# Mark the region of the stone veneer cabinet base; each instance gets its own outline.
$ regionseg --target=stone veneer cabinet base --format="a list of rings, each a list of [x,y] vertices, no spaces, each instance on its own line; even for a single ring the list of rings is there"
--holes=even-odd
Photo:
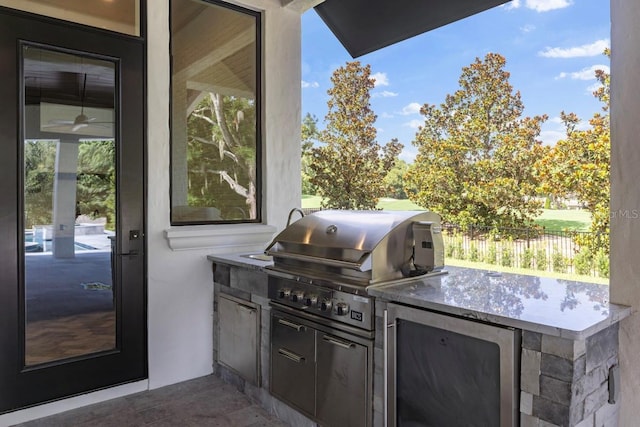
[[[618,324],[615,324],[584,340],[574,340],[550,336],[533,332],[524,331],[523,336],[521,362],[521,390],[520,401],[521,427],[544,426],[577,426],[582,427],[605,426],[617,426],[618,404],[615,400],[615,372],[618,368]]]
[[[489,276],[484,272],[468,269],[452,269],[449,275],[428,279],[422,285],[408,284],[393,288],[370,289],[369,293],[376,297],[376,318],[374,350],[373,406],[372,427],[384,427],[384,387],[383,314],[389,300],[432,311],[515,328],[522,331],[520,362],[516,373],[520,379],[519,410],[521,427],[614,427],[618,425],[619,404],[617,399],[618,339],[618,322],[632,313],[630,308],[602,302],[600,297],[607,294],[607,289],[598,285],[555,282],[546,284],[547,288],[540,288],[540,282],[547,279],[516,275]],[[261,381],[257,384],[250,384],[228,369],[214,362],[215,373],[258,402],[267,410],[292,426],[315,427],[316,423],[269,394],[269,376],[270,308],[267,296],[267,277],[264,267],[268,264],[246,259],[237,255],[208,257],[214,264],[215,302],[220,291],[261,305],[260,358]],[[555,289],[563,285],[567,290],[547,294],[572,295],[589,291],[594,295],[573,311],[556,298],[545,298],[543,307],[552,307],[552,314],[540,313],[536,305],[520,316],[508,316],[476,310],[453,302],[453,295],[469,296],[471,292],[489,296],[496,291],[516,296],[518,302],[527,302],[530,294],[535,296],[544,295],[545,289]],[[218,319],[214,304],[214,318],[213,357],[217,361],[218,337]],[[581,328],[569,329],[559,326],[563,321],[571,325],[579,324]],[[484,286],[490,293],[477,292]],[[546,314],[551,323],[544,321]]]

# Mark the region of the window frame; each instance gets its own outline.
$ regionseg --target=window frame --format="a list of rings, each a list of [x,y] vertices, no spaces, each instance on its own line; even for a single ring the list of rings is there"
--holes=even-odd
[[[138,11],[138,21],[133,31],[129,32],[120,30],[106,26],[99,26],[80,20],[71,20],[65,17],[52,14],[43,13],[32,9],[29,6],[0,3],[0,9],[5,9],[14,11],[25,16],[29,16],[35,19],[41,19],[45,21],[52,20],[62,22],[67,26],[79,28],[90,29],[95,32],[102,32],[126,38],[142,39],[146,39],[146,32],[147,0],[136,0]]]
[[[169,217],[171,226],[217,225],[228,224],[263,224],[263,172],[264,168],[263,159],[264,144],[263,137],[263,38],[262,32],[263,24],[263,13],[221,0],[190,0],[192,1],[220,7],[247,15],[253,18],[255,22],[255,88],[255,114],[256,120],[255,129],[256,147],[255,168],[256,172],[255,181],[256,215],[255,219],[223,220],[174,220],[174,197],[173,170],[174,162],[173,143],[173,123],[174,113],[173,90],[174,83],[173,44],[173,34],[171,30],[172,18],[172,6],[175,0],[169,0],[169,46],[170,60],[169,115],[170,143],[170,159],[169,170],[170,186],[169,190],[170,202],[170,213]]]

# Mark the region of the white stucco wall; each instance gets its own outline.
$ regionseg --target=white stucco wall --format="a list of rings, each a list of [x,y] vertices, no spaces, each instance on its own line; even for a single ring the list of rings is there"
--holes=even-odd
[[[632,305],[637,311],[640,307],[640,263],[637,256],[640,251],[640,119],[640,85],[638,81],[640,66],[640,30],[637,25],[640,20],[640,1],[611,0],[612,40],[611,77],[611,138],[612,142],[611,163],[611,302]],[[620,332],[620,358],[622,387],[619,426],[637,426],[640,412],[640,315],[636,314],[622,322]]]
[[[147,225],[148,251],[148,335],[149,379],[6,414],[0,415],[0,425],[11,425],[144,390],[156,388],[212,373],[212,312],[213,292],[211,266],[205,257],[211,253],[228,252],[234,250],[261,251],[270,240],[274,232],[283,228],[290,208],[299,207],[301,198],[300,179],[301,63],[301,23],[299,9],[304,9],[299,3],[306,0],[295,0],[296,7],[282,7],[280,0],[229,0],[235,4],[263,12],[263,82],[264,124],[263,133],[264,155],[263,182],[263,225],[170,227],[170,142],[169,119],[170,80],[169,57],[169,0],[152,0],[147,7],[148,60],[147,65],[148,110]]]
[[[148,198],[148,265],[149,383],[151,389],[208,374],[212,371],[212,307],[213,293],[211,269],[206,257],[210,253],[236,249],[261,251],[272,236],[261,228],[263,238],[243,243],[242,247],[219,248],[219,231],[238,231],[243,236],[225,235],[223,244],[231,244],[242,239],[254,234],[255,226],[229,226],[169,227],[169,155],[169,13],[168,2],[154,1],[148,9]],[[279,229],[283,227],[290,209],[300,205],[300,119],[301,115],[300,70],[300,14],[281,6],[279,0],[247,0],[234,3],[263,12],[263,39],[264,161],[270,166],[263,169],[263,212],[265,222]],[[178,236],[189,243],[172,247],[184,250],[172,250],[166,237],[168,229],[170,236]],[[205,235],[211,238],[196,238]]]

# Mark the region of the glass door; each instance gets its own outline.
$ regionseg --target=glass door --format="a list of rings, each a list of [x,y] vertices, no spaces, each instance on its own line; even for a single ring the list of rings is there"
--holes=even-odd
[[[0,9],[0,164],[0,290],[0,318],[3,325],[0,334],[0,413],[147,377],[146,342],[144,211],[144,96],[143,68],[144,46],[142,40],[73,27],[54,21],[44,21]]]
[[[24,44],[22,49],[24,98],[23,102],[25,138],[22,151],[24,184],[23,197],[25,307],[25,365],[29,366],[116,349],[116,298],[112,249],[117,227],[116,206],[115,120],[116,116],[115,62]]]

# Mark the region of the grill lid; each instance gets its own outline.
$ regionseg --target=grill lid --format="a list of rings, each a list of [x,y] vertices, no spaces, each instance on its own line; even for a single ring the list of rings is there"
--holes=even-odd
[[[432,212],[420,211],[368,211],[324,210],[304,217],[293,223],[283,230],[265,250],[265,254],[273,256],[274,268],[284,270],[300,270],[317,274],[337,276],[370,283],[415,275],[437,269],[442,267],[444,254],[440,232],[440,216]],[[432,249],[431,262],[416,262],[415,254],[421,254]],[[419,241],[419,251],[414,250],[416,243],[416,234],[420,234],[420,239],[431,240],[428,242]],[[431,239],[431,234],[437,238]]]

